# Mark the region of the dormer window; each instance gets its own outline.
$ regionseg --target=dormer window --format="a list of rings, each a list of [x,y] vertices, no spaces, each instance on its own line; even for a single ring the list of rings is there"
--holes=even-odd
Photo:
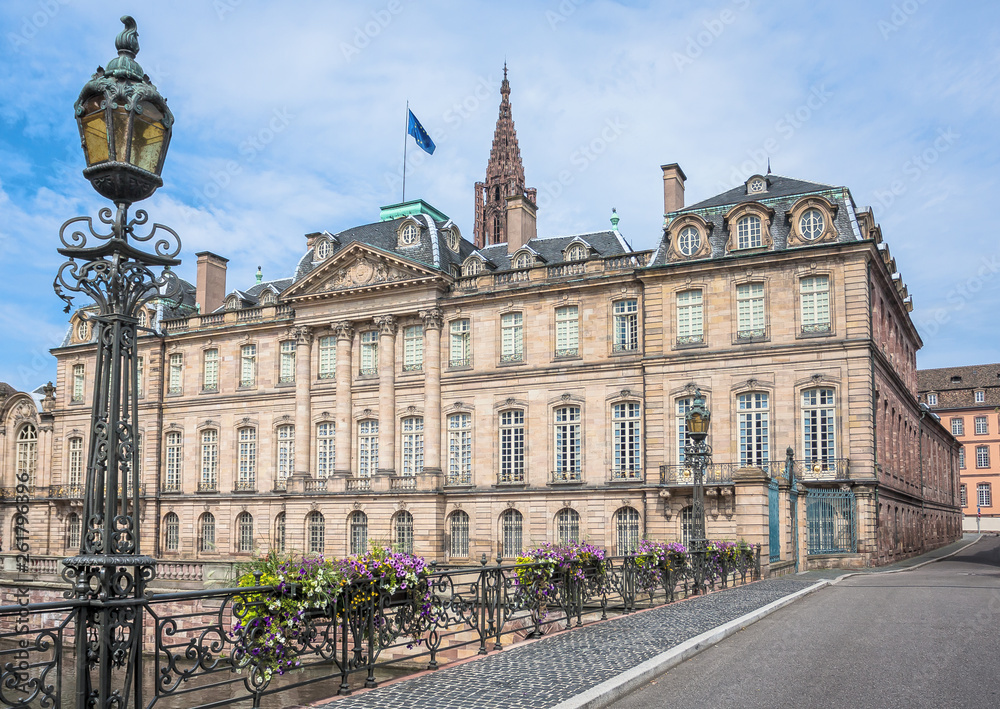
[[[89,338],[89,326],[86,320],[80,320],[77,326],[77,339],[82,342],[86,342]]]
[[[417,243],[419,236],[419,231],[417,226],[412,223],[406,223],[399,232],[399,242],[401,246],[409,246]]]
[[[332,248],[331,242],[327,239],[321,239],[316,246],[316,258],[319,260],[324,260],[330,256]]]
[[[533,265],[534,259],[528,252],[520,252],[515,257],[511,266],[515,269],[529,268]]]
[[[584,260],[587,256],[587,249],[581,244],[573,244],[566,250],[566,261],[575,261]]]
[[[797,201],[789,210],[786,215],[786,219],[790,226],[787,243],[788,247],[801,246],[817,242],[834,240],[838,234],[833,222],[838,210],[837,205],[818,195],[809,195]]]
[[[737,248],[744,249],[760,247],[762,244],[761,233],[761,221],[759,217],[755,215],[748,215],[740,219],[737,223]]]
[[[237,310],[240,306],[240,302],[238,296],[234,295],[228,298],[225,306],[227,310]]]
[[[148,319],[147,314],[145,310],[140,310],[138,317],[138,326],[141,328],[146,328],[148,325]]]
[[[825,221],[822,213],[817,208],[810,208],[803,213],[799,220],[799,228],[802,235],[806,240],[812,241],[818,238],[823,234],[825,227]]]
[[[276,301],[276,297],[274,293],[270,291],[266,291],[262,296],[260,301],[262,305],[273,305]]]
[[[681,230],[678,240],[678,247],[681,253],[685,256],[692,256],[700,248],[701,242],[701,236],[698,230],[693,226],[688,226]]]
[[[755,176],[747,182],[747,194],[756,194],[765,192],[767,187],[765,179],[759,176]]]
[[[474,257],[467,260],[463,267],[463,276],[475,276],[482,272],[483,268],[483,263],[477,258]]]
[[[449,248],[456,253],[459,252],[461,239],[461,235],[456,227],[452,227],[445,230],[445,234],[446,242]]]

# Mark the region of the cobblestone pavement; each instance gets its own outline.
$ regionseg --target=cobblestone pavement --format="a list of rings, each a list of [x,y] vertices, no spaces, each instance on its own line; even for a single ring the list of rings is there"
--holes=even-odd
[[[605,681],[689,639],[815,583],[788,578],[767,580],[643,612],[620,617],[520,646],[516,646],[484,658],[320,705],[320,709],[471,709],[487,704],[493,709],[540,709],[553,706]]]

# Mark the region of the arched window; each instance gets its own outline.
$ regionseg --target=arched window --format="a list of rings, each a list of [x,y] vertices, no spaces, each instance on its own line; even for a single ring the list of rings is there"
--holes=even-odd
[[[578,512],[570,508],[564,508],[557,513],[556,518],[556,525],[557,539],[559,544],[568,544],[578,542],[580,537],[580,518]]]
[[[457,510],[451,514],[449,526],[450,540],[450,556],[454,558],[469,557],[469,518],[468,514],[461,510]]]
[[[682,509],[679,516],[680,520],[681,534],[681,543],[686,547],[690,548],[693,531],[693,506],[687,506]]]
[[[276,515],[275,524],[275,536],[274,545],[277,551],[282,553],[286,551],[286,515],[283,511]]]
[[[166,551],[179,551],[179,518],[176,513],[170,512],[165,515],[164,522],[164,547]]]
[[[501,551],[504,558],[515,558],[520,555],[522,548],[522,516],[520,512],[512,508],[504,511],[501,515],[500,521],[502,545]]]
[[[80,516],[76,513],[69,513],[67,520],[67,547],[71,550],[80,548],[81,538],[81,521]]]
[[[413,520],[412,516],[407,510],[401,510],[396,514],[393,524],[393,546],[394,550],[400,553],[413,554]]]
[[[199,551],[206,552],[212,552],[216,550],[216,522],[214,517],[210,512],[206,512],[200,517],[199,530]]]
[[[516,256],[512,265],[514,269],[519,269],[531,267],[534,262],[534,258],[529,253],[523,252]]]
[[[615,519],[616,539],[616,554],[630,554],[635,552],[640,539],[640,519],[639,512],[631,507],[622,507],[617,511]]]
[[[28,488],[34,488],[37,465],[37,428],[31,424],[26,424],[19,432],[17,438],[17,458],[16,462],[17,484],[26,484]]]
[[[325,520],[323,515],[318,511],[312,511],[307,518],[308,542],[308,551],[311,553],[321,554],[325,549]]]
[[[349,535],[349,553],[353,555],[363,554],[367,551],[368,527],[367,515],[362,510],[355,510],[349,517],[348,523]]]
[[[254,551],[254,527],[252,515],[248,512],[243,511],[237,517],[236,524],[238,537],[237,544],[237,552],[248,553]]]
[[[483,266],[482,262],[477,258],[471,258],[463,265],[463,276],[471,276],[479,274],[482,270]]]
[[[566,261],[576,261],[585,259],[587,254],[586,249],[582,244],[572,244],[566,252]]]

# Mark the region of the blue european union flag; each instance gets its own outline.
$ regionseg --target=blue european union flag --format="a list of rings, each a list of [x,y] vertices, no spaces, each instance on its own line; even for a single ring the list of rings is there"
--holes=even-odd
[[[409,135],[414,137],[417,145],[429,154],[433,154],[436,146],[427,132],[409,108],[408,111],[408,126],[407,131]]]

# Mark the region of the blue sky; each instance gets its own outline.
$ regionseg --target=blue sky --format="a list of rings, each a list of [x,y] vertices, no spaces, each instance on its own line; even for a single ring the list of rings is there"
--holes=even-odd
[[[776,174],[849,187],[859,207],[872,206],[916,306],[912,315],[926,344],[917,357],[920,368],[999,362],[996,318],[1000,305],[1000,232],[988,212],[996,202],[1000,107],[1000,3],[938,0],[818,2],[623,2],[574,0],[482,2],[265,2],[261,0],[208,0],[162,3],[67,0],[6,0],[0,7],[0,328],[0,380],[28,390],[55,376],[50,349],[61,341],[67,322],[50,284],[62,259],[55,253],[60,223],[79,214],[95,215],[105,204],[79,173],[84,165],[71,105],[96,67],[112,59],[120,14],[134,14],[140,31],[140,62],[168,100],[177,119],[161,189],[143,204],[152,219],[176,229],[184,242],[180,275],[194,281],[196,251],[211,250],[229,258],[229,288],[250,285],[259,264],[268,279],[289,275],[304,250],[304,233],[326,229],[332,232],[377,219],[379,206],[399,201],[406,100],[439,146],[427,159],[410,141],[406,197],[421,197],[449,215],[471,237],[474,182],[484,177],[497,110],[504,59],[509,67],[514,114],[528,185],[538,187],[540,236],[606,229],[612,206],[618,209],[621,230],[636,248],[654,247],[662,221],[661,163],[678,162],[686,172],[688,204],[716,194],[771,165]]]

